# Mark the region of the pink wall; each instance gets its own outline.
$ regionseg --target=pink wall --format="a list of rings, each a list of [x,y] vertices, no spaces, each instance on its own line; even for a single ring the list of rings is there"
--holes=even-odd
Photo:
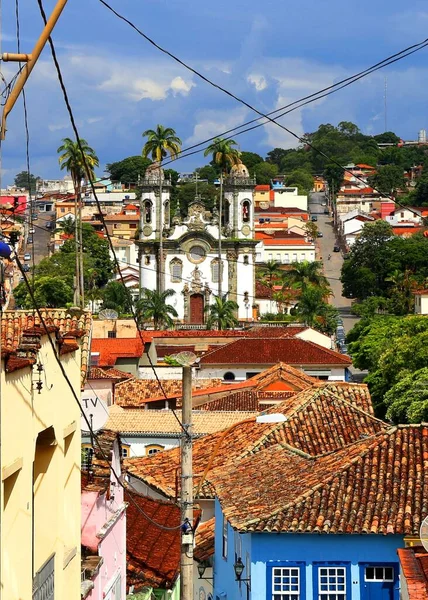
[[[0,196],[0,205],[4,205],[7,209],[13,207],[14,199],[17,197],[18,199],[18,205],[15,211],[18,214],[22,213],[26,210],[27,204],[27,197],[25,196]]]
[[[96,536],[123,506],[124,499],[123,488],[117,484],[115,476],[111,474],[109,493],[104,493],[82,490],[81,507],[82,528],[81,533],[81,543],[91,549],[93,553],[103,557],[103,562],[97,575],[93,580],[95,586],[87,597],[90,600],[111,599],[114,588],[113,584],[119,573],[121,577],[121,597],[125,599],[126,591],[126,514],[124,510],[120,516],[107,531],[102,540]],[[121,475],[118,443],[115,443],[115,448],[112,459],[112,465],[116,473]]]

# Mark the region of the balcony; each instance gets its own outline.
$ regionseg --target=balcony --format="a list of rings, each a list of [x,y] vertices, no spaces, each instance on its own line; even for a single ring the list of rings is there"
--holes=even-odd
[[[55,555],[53,555],[34,576],[33,581],[33,587],[32,600],[54,600],[54,583],[55,579],[54,574],[54,569]]]

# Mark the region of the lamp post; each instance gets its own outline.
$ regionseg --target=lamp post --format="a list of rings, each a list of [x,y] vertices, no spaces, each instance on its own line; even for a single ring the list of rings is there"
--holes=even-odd
[[[212,581],[213,579],[213,577],[204,577],[205,570],[209,567],[212,565],[210,565],[204,561],[203,561],[199,563],[198,562],[197,571],[198,569],[199,579],[200,579]]]
[[[235,581],[239,582],[239,584],[243,583],[246,585],[247,591],[247,600],[249,599],[249,595],[251,588],[251,582],[250,577],[246,578],[242,578],[242,575],[245,568],[245,566],[242,561],[241,557],[238,557],[237,561],[233,565],[235,573]]]

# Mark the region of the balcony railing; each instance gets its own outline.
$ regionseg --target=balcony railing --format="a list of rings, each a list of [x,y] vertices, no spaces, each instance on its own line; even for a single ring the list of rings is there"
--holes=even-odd
[[[34,576],[33,581],[33,589],[32,600],[54,600],[54,567],[55,555],[53,555]]]

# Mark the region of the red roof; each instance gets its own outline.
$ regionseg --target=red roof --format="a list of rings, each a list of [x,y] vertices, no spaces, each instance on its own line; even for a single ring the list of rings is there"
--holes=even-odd
[[[257,185],[255,188],[255,192],[268,191],[270,191],[270,185]]]
[[[279,362],[284,362],[291,365],[352,365],[351,359],[347,356],[320,346],[311,342],[297,338],[271,339],[260,339],[248,338],[237,340],[205,354],[200,360],[200,366],[212,364],[233,365],[243,364],[248,365],[260,365],[275,364]]]
[[[138,358],[142,356],[144,348],[140,338],[106,338],[102,339],[92,339],[91,348],[91,353],[99,353],[98,366],[114,366],[118,358],[130,357],[131,358]]]
[[[366,169],[375,170],[375,167],[371,166],[367,164],[362,163],[358,163],[360,164],[355,165],[361,169]]]
[[[365,187],[367,188],[358,188],[341,190],[339,193],[339,196],[343,194],[344,195],[352,195],[356,196],[361,195],[370,195],[374,193],[374,192],[373,188],[369,187]]]
[[[428,600],[428,554],[422,546],[405,548],[400,548],[397,550],[403,576],[407,585],[408,600]]]
[[[400,236],[404,236],[408,237],[420,232],[425,228],[421,227],[407,227],[403,226],[405,227],[393,227],[393,231],[394,235]]]

